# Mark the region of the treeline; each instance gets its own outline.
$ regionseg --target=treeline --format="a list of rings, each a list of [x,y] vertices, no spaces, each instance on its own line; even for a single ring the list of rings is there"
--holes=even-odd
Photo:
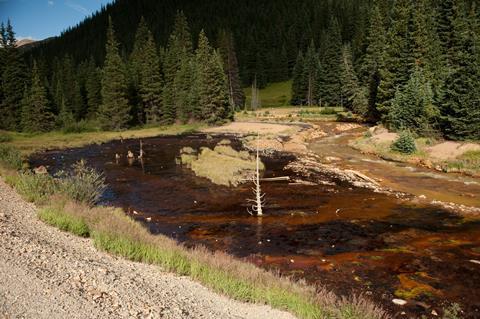
[[[73,58],[67,54],[61,58],[55,57],[50,65],[43,59],[34,59],[28,68],[16,44],[15,36],[10,22],[1,28],[0,59],[2,79],[0,89],[0,129],[33,132],[47,131],[56,128],[62,128],[67,131],[80,129],[79,124],[95,120],[103,129],[120,130],[136,125],[151,124],[169,124],[175,122],[203,121],[209,123],[216,123],[232,118],[235,106],[243,105],[244,97],[240,84],[238,67],[232,36],[228,31],[221,31],[219,40],[220,48],[214,49],[202,30],[198,37],[198,45],[194,46],[187,20],[183,13],[179,12],[176,17],[173,29],[166,48],[159,50],[146,21],[142,18],[137,28],[133,48],[127,55],[118,43],[111,18],[108,23],[105,57],[100,68],[92,57],[76,65]]]
[[[420,135],[442,135],[451,139],[480,139],[480,9],[475,1],[459,0],[397,0],[392,2],[374,1],[366,20],[351,39],[343,37],[337,17],[331,17],[323,43],[312,40],[308,49],[300,52],[293,70],[292,103],[296,105],[341,105],[362,116],[371,122],[381,121],[389,127],[398,130],[409,130]]]
[[[122,44],[121,55],[125,55],[132,51],[135,40],[135,30],[142,16],[148,24],[157,44],[162,47],[167,47],[176,11],[183,11],[189,22],[195,43],[200,32],[203,28],[209,39],[217,46],[222,30],[230,30],[236,45],[240,76],[244,86],[251,85],[256,75],[258,87],[262,88],[269,82],[285,81],[289,79],[299,50],[307,47],[313,38],[316,44],[322,42],[331,15],[337,17],[341,28],[342,37],[349,40],[353,38],[357,29],[362,29],[364,16],[368,15],[371,0],[298,0],[294,1],[284,0],[244,0],[240,2],[233,0],[211,0],[207,1],[185,0],[119,0],[109,4],[77,26],[66,31],[59,37],[53,39],[33,49],[31,53],[37,60],[42,57],[49,63],[55,58],[68,54],[76,65],[88,59],[92,56],[98,65],[102,64],[105,54],[106,31],[110,15],[113,21],[116,29],[117,40]]]

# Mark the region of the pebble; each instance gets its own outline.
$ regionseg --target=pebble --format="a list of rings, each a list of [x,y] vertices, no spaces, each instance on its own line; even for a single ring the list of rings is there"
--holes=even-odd
[[[407,304],[407,301],[400,299],[393,299],[392,301],[394,304],[402,306]]]

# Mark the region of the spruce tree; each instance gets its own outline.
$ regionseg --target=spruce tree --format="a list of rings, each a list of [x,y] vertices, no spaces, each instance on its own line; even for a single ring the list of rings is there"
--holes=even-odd
[[[27,84],[26,67],[20,52],[16,46],[17,41],[10,20],[8,20],[4,35],[2,33],[3,50],[2,48],[4,59],[4,68],[1,77],[1,82],[3,98],[0,108],[0,129],[11,130],[15,130],[19,129],[20,110],[20,106],[23,96],[25,84]]]
[[[196,62],[198,70],[198,75],[197,80],[199,101],[201,109],[200,118],[210,124],[214,124],[233,116],[232,104],[230,106],[229,99],[227,81],[223,70],[221,58],[217,51],[213,51],[206,36],[204,31],[202,30],[199,36],[199,41],[196,53]]]
[[[343,48],[342,53],[342,71],[341,75],[342,89],[342,99],[344,102],[344,107],[359,115],[365,115],[368,107],[368,102],[365,88],[361,87],[357,76],[355,71],[353,67],[352,56],[350,45],[346,44]]]
[[[224,30],[221,30],[219,34],[219,38],[218,42],[219,52],[221,55],[223,63],[223,67],[225,71],[227,77],[229,93],[230,103],[237,108],[243,107],[245,103],[245,95],[241,86],[237,57],[235,50],[234,40],[232,33]]]
[[[96,117],[100,106],[102,102],[101,97],[101,74],[99,70],[96,66],[92,56],[88,63],[87,70],[88,70],[87,77],[85,84],[86,93],[87,101],[87,117],[92,119]]]
[[[397,91],[391,107],[387,116],[387,120],[390,126],[395,129],[400,131],[407,130],[411,131],[423,136],[428,135],[432,135],[433,131],[436,126],[436,122],[439,113],[437,108],[433,104],[433,92],[430,84],[424,74],[424,72],[418,65],[407,84],[401,89]]]
[[[423,69],[426,79],[431,83],[434,96],[435,103],[438,102],[441,96],[441,91],[445,70],[445,66],[442,59],[442,51],[440,39],[436,30],[435,17],[432,8],[436,8],[433,3],[434,0],[426,0],[415,3],[414,22],[414,31],[413,35],[414,39],[413,46],[413,57],[418,65]]]
[[[0,25],[0,107],[2,106],[3,100],[3,92],[2,77],[6,64],[6,54],[7,36],[5,27],[3,23],[3,21]]]
[[[306,96],[306,87],[304,73],[304,62],[303,53],[300,51],[297,58],[296,63],[293,69],[292,74],[292,82],[291,105],[303,105],[304,101],[304,97]]]
[[[387,36],[387,42],[385,60],[384,66],[381,70],[381,80],[378,91],[377,107],[383,115],[387,113],[397,90],[402,88],[407,83],[414,68],[415,59],[414,61],[412,42],[413,40],[413,5],[412,0],[396,0],[394,4],[391,17],[391,24]]]
[[[141,65],[139,86],[140,90],[140,94],[147,123],[160,123],[162,116],[162,92],[163,86],[160,68],[160,59],[158,55],[156,45],[152,35],[147,29],[147,40],[144,46],[143,51],[144,60]]]
[[[302,82],[303,82],[305,86],[304,90],[306,94],[302,98],[302,103],[304,100],[306,105],[311,106],[317,104],[318,92],[317,93],[318,85],[317,87],[318,79],[318,72],[319,62],[318,55],[315,49],[314,43],[312,41],[305,55],[304,61],[303,78]]]
[[[342,104],[341,97],[341,81],[340,76],[341,72],[342,50],[342,38],[340,29],[337,18],[331,18],[327,32],[327,36],[324,51],[322,55],[322,65],[324,69],[324,94],[323,99],[326,104],[336,106]]]
[[[114,30],[111,18],[109,18],[109,26],[107,34],[106,54],[102,77],[102,103],[99,109],[99,118],[102,128],[110,130],[120,130],[126,128],[130,118],[130,108],[127,97],[127,84],[125,72],[125,66],[120,56],[118,48],[118,44],[115,38]]]
[[[474,21],[466,15],[466,3],[462,0],[457,0],[453,10],[452,26],[453,24],[452,44],[449,67],[449,71],[445,81],[443,98],[441,106],[442,129],[446,137],[453,139],[480,139],[480,71],[477,48],[475,44],[476,38],[476,29]]]
[[[378,87],[381,81],[381,70],[383,70],[385,65],[385,60],[386,38],[384,22],[380,9],[378,1],[374,1],[374,3],[370,13],[367,40],[367,47],[365,56],[361,68],[362,79],[368,88],[368,108],[366,116],[367,121],[376,122],[380,119],[380,114],[377,109]]]
[[[47,98],[47,94],[43,82],[40,78],[36,62],[34,62],[32,72],[32,82],[30,89],[25,88],[21,106],[22,104],[21,117],[21,126],[23,131],[28,132],[45,132],[51,130],[54,124],[54,116],[49,109],[49,102]]]
[[[162,93],[163,100],[162,121],[166,123],[171,123],[175,120],[177,112],[176,107],[177,103],[177,92],[174,84],[177,73],[181,68],[192,56],[192,43],[191,36],[187,20],[184,14],[180,11],[176,15],[174,28],[169,38],[167,47],[163,61],[163,68],[165,85]]]
[[[202,110],[201,109],[198,94],[197,76],[198,72],[198,68],[196,63],[196,59],[194,57],[182,60],[182,65],[175,78],[174,83],[177,93],[176,105],[177,117],[179,120],[185,123],[194,118],[200,119]]]

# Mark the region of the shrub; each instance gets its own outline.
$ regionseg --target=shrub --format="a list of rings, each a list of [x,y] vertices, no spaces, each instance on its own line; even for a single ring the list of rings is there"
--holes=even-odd
[[[13,147],[9,145],[4,145],[0,144],[0,164],[5,167],[9,169],[21,170],[23,163],[22,159],[21,154],[18,150]]]
[[[406,131],[405,131],[400,134],[400,135],[398,139],[392,144],[391,149],[394,151],[405,154],[411,154],[415,153],[417,149],[415,144],[415,140],[413,136],[410,132]]]
[[[327,115],[333,115],[337,114],[337,112],[334,108],[326,107],[320,111],[320,114]]]
[[[106,188],[105,179],[104,174],[99,173],[93,168],[86,166],[85,160],[81,160],[72,166],[71,172],[67,173],[62,171],[57,174],[59,178],[58,182],[59,188],[59,192],[74,201],[84,203],[92,207],[99,200]]]
[[[6,133],[0,133],[0,143],[2,143],[9,142],[13,140],[13,137],[10,135]]]
[[[56,185],[55,180],[51,175],[45,174],[37,175],[30,172],[23,172],[18,174],[17,178],[11,180],[11,182],[16,189],[18,193],[28,201],[40,204],[46,203],[50,197],[54,194],[57,189]]]
[[[73,121],[66,123],[62,129],[62,132],[65,134],[88,132],[96,131],[97,129],[89,122],[85,120],[83,120],[76,122],[77,121]]]

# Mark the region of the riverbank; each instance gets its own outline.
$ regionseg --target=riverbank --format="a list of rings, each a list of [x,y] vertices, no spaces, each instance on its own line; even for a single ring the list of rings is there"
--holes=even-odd
[[[21,151],[23,155],[27,156],[33,153],[53,149],[62,149],[85,146],[85,145],[102,143],[114,140],[137,138],[144,138],[165,135],[176,135],[195,132],[206,126],[196,122],[196,124],[172,125],[140,128],[123,131],[100,131],[76,133],[71,133],[67,134],[59,131],[54,131],[46,133],[33,134],[13,132],[0,131],[0,143],[6,145],[10,145]]]
[[[155,317],[170,318],[274,318],[293,319],[293,315],[261,305],[241,303],[215,293],[189,278],[166,272],[154,265],[132,262],[95,249],[91,239],[86,239],[61,231],[49,226],[37,219],[37,207],[24,201],[20,196],[0,179],[0,259],[0,317],[5,318],[145,318]]]
[[[366,154],[372,154],[386,160],[400,162],[423,167],[446,173],[460,173],[475,177],[480,177],[480,143],[476,142],[467,142],[437,141],[433,139],[425,138],[418,138],[414,141],[418,150],[412,154],[403,154],[392,150],[391,145],[398,137],[397,133],[390,132],[384,128],[380,127],[372,127],[362,136],[350,142],[350,146]]]

